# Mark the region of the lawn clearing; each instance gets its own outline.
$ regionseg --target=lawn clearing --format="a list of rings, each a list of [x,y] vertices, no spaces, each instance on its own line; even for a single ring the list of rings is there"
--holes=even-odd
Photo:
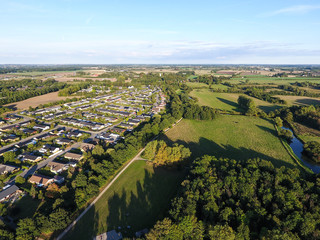
[[[286,85],[296,82],[302,82],[309,81],[315,83],[320,83],[320,78],[312,78],[292,77],[285,77],[281,78],[275,77],[271,77],[260,75],[262,76],[255,75],[251,75],[253,76],[243,76],[239,77],[239,76],[234,77],[227,81],[233,84],[237,84],[243,82],[243,83],[246,82],[247,78],[249,80],[248,84],[252,83],[267,84]]]
[[[242,111],[239,107],[237,103],[238,97],[244,94],[232,93],[222,93],[212,92],[208,89],[194,89],[190,94],[190,96],[195,97],[197,98],[199,102],[198,102],[201,106],[203,105],[222,110],[229,111],[235,111],[240,112]],[[280,105],[277,105],[264,101],[252,97],[246,96],[250,98],[255,102],[256,106],[264,111],[268,112],[275,109],[280,108]]]
[[[78,240],[82,239],[87,240],[98,234],[115,229],[122,232],[123,235],[132,237],[136,231],[146,228],[151,228],[156,222],[164,217],[170,206],[171,199],[175,194],[184,176],[184,172],[180,171],[171,171],[159,168],[155,169],[144,161],[139,160],[132,163],[114,183],[99,200],[64,238]]]
[[[206,154],[213,155],[219,158],[244,159],[256,158],[258,157],[273,162],[277,167],[284,165],[291,167],[297,166],[284,147],[278,137],[273,125],[270,121],[255,117],[232,115],[220,115],[216,119],[211,121],[183,120],[173,128],[169,130],[163,138],[167,141],[174,142],[188,146],[192,152],[194,157],[198,157]]]

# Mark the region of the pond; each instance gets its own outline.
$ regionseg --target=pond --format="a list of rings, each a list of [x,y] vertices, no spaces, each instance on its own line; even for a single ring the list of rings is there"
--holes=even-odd
[[[320,173],[320,165],[318,165],[307,160],[305,158],[302,153],[304,144],[293,134],[293,136],[290,146],[291,147],[293,151],[303,164],[310,169],[315,173]],[[293,133],[293,132],[290,128],[282,127],[282,129],[288,130],[292,132]]]

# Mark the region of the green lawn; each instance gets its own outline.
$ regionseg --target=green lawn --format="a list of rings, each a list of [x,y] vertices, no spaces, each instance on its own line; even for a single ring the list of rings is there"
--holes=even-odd
[[[217,157],[236,159],[246,159],[259,157],[260,158],[272,161],[277,166],[285,165],[289,167],[297,166],[294,161],[286,151],[277,135],[273,125],[270,121],[264,120],[260,118],[235,115],[222,115],[212,121],[183,120],[175,127],[168,131],[163,139],[170,142],[176,142],[187,145],[193,153],[193,157],[197,157],[206,154],[213,155]]]
[[[198,99],[200,105],[204,105],[212,107],[218,109],[229,111],[234,111],[241,112],[241,109],[239,109],[237,102],[238,97],[242,94],[234,93],[222,93],[212,92],[208,89],[194,89],[190,94],[190,96],[195,97]],[[252,97],[246,96],[253,99],[257,107],[267,112],[271,111],[269,110],[274,110],[281,107],[278,105],[272,104],[268,102],[264,101]]]
[[[132,237],[136,231],[146,228],[150,228],[155,224],[157,220],[161,220],[165,215],[170,206],[170,201],[175,194],[184,176],[183,172],[165,170],[160,168],[155,169],[144,161],[136,161],[121,175],[95,205],[77,224],[74,229],[69,232],[64,239],[85,240],[92,239],[92,236],[121,227],[121,231],[123,235]],[[130,229],[126,228],[130,225]]]

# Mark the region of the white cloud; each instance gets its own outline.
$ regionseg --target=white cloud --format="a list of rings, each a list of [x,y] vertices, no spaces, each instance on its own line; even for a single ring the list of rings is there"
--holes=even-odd
[[[272,16],[284,14],[305,14],[311,11],[317,10],[320,9],[320,5],[296,5],[294,6],[293,6],[276,10],[275,11],[263,14],[263,16]]]

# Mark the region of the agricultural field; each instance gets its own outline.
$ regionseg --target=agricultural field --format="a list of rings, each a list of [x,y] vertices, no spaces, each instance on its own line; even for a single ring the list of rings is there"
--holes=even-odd
[[[320,100],[319,98],[315,98],[302,96],[295,96],[275,95],[275,97],[279,97],[281,99],[286,101],[288,105],[298,105],[302,106],[313,105],[320,105]]]
[[[222,93],[212,92],[208,89],[194,89],[190,94],[190,96],[195,97],[197,98],[199,102],[198,103],[203,106],[203,105],[227,111],[235,111],[240,112],[242,111],[239,107],[237,103],[237,99],[242,94],[234,93]],[[281,107],[281,105],[277,105],[251,97],[247,96],[253,99],[257,107],[267,112]]]
[[[270,161],[279,167],[281,166],[296,167],[296,164],[283,146],[277,135],[276,131],[272,122],[260,118],[235,115],[220,115],[216,119],[211,121],[183,120],[173,128],[169,130],[163,138],[167,141],[172,143],[176,142],[189,147],[193,154],[193,157],[198,157],[206,154],[215,156],[219,158],[241,159],[260,158]]]
[[[274,77],[270,77],[262,75],[250,75],[246,76],[238,76],[234,77],[227,81],[233,84],[245,83],[247,79],[248,80],[250,81],[246,84],[248,84],[252,83],[267,84],[287,85],[291,83],[298,82],[302,82],[309,81],[315,83],[320,83],[320,78],[310,78],[304,77],[306,78],[300,77],[280,77],[282,78]]]
[[[36,107],[42,104],[46,104],[48,103],[55,102],[69,98],[73,98],[76,96],[66,97],[62,97],[58,96],[58,90],[57,92],[53,92],[46,94],[34,97],[21,101],[4,105],[11,108],[15,110],[22,110],[27,109],[30,107]]]
[[[170,200],[175,194],[184,176],[184,172],[180,171],[171,171],[159,168],[155,169],[145,161],[141,160],[137,160],[125,171],[90,210],[65,237],[64,239],[84,240],[89,239],[98,234],[115,229],[121,231],[124,236],[133,236],[136,231],[152,227],[156,222],[164,217],[170,205]]]

